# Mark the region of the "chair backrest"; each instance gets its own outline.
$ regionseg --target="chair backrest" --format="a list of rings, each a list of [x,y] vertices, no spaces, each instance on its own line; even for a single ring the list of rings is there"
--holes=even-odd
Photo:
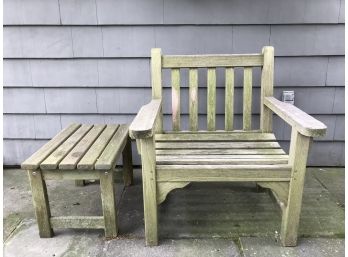
[[[272,46],[264,46],[261,54],[219,55],[162,55],[159,48],[152,49],[151,54],[151,68],[152,98],[157,99],[162,98],[162,69],[171,69],[172,113],[172,127],[173,131],[181,131],[180,92],[180,69],[189,69],[189,131],[198,131],[198,69],[203,68],[207,68],[207,131],[216,131],[216,83],[217,79],[216,68],[224,68],[225,84],[225,131],[232,131],[234,127],[234,107],[235,67],[239,67],[243,68],[243,123],[242,130],[247,131],[252,130],[251,124],[252,112],[252,77],[253,67],[261,67],[261,87],[260,100],[261,104],[260,115],[260,131],[265,132],[272,132],[272,112],[264,106],[263,102],[264,96],[273,96],[274,50]],[[163,114],[161,113],[159,119],[160,126],[158,132],[162,131]]]

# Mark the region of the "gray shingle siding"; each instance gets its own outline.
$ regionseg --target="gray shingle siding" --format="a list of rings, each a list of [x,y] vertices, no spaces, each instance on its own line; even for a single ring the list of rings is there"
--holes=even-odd
[[[283,90],[294,90],[296,105],[323,122],[329,127],[326,137],[314,140],[309,159],[309,165],[344,166],[344,0],[231,0],[212,1],[164,0],[58,0],[4,0],[4,165],[17,165],[70,122],[99,123],[129,123],[142,105],[151,99],[149,60],[151,47],[161,47],[164,54],[203,54],[260,52],[263,45],[273,45],[275,49],[275,97],[280,98]],[[204,70],[199,70],[200,87],[199,94],[199,122],[202,129],[206,128],[206,75]],[[163,72],[165,128],[170,130],[171,122],[170,79],[167,72]],[[259,123],[259,103],[260,69],[254,69],[253,112],[253,126],[257,127]],[[242,75],[241,70],[236,69],[235,126],[241,127],[241,111]],[[224,116],[224,78],[218,77],[217,128],[223,128]],[[184,70],[182,78],[182,128],[188,128],[188,109],[187,70]],[[275,116],[274,132],[286,149],[289,145],[290,127]],[[139,164],[139,158],[134,147],[135,164]],[[218,70],[218,75],[222,75],[222,70]]]

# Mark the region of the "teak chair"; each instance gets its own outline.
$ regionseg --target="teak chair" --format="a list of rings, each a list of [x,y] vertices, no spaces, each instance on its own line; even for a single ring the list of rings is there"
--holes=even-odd
[[[142,107],[130,126],[130,136],[137,141],[137,146],[141,155],[142,167],[144,211],[146,245],[158,245],[158,229],[157,206],[165,200],[166,196],[172,189],[185,187],[191,182],[248,181],[256,182],[260,186],[271,189],[282,210],[281,241],[284,246],[296,246],[307,159],[311,138],[324,135],[326,131],[325,125],[294,106],[280,101],[273,97],[274,49],[270,46],[265,46],[260,54],[226,55],[161,55],[161,49],[151,49],[152,102]],[[234,67],[244,67],[243,100],[243,130],[233,130]],[[171,69],[172,103],[172,119],[173,131],[163,131],[162,94],[162,69]],[[189,131],[180,131],[180,72],[182,68],[189,68]],[[198,130],[198,68],[207,68],[207,131]],[[216,68],[225,68],[225,130],[216,130]],[[260,129],[251,130],[252,102],[252,67],[261,67],[260,120]],[[289,156],[282,150],[272,131],[272,116],[274,112],[292,127]]]

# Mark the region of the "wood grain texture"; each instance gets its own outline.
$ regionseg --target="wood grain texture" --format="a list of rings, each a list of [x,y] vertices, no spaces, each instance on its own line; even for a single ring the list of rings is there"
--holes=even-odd
[[[129,132],[130,136],[134,139],[150,137],[154,134],[155,123],[157,118],[160,113],[161,107],[161,100],[159,99],[154,99],[156,100],[152,100],[149,104],[142,106],[138,113],[132,122],[129,128]]]
[[[56,169],[61,161],[74,147],[88,132],[92,127],[92,125],[88,125],[84,124],[73,134],[63,143],[51,154],[40,164],[40,168],[43,169]]]
[[[262,149],[263,148],[247,149],[239,149],[217,148],[215,149],[156,149],[156,155],[168,155],[172,154],[181,155],[228,155],[232,154],[233,155],[251,155],[260,154],[265,155],[272,154],[270,155],[279,154],[285,154],[284,150],[279,148],[275,148],[271,149],[266,148]]]
[[[214,68],[210,68],[208,69],[207,78],[207,127],[208,131],[213,131],[215,130],[216,116],[216,69]]]
[[[155,159],[155,153],[154,138],[150,136],[149,138],[141,139],[141,148],[142,156],[141,154],[142,166],[143,195],[144,211],[145,231],[146,245],[153,246],[158,244],[158,229],[157,196],[156,174]]]
[[[105,238],[110,239],[117,237],[118,230],[117,221],[117,216],[115,199],[114,180],[113,171],[100,171],[100,185],[102,205],[104,219],[105,229]]]
[[[129,137],[127,137],[126,142],[126,144],[123,150],[122,154],[123,162],[122,160],[123,166],[123,178],[124,184],[125,186],[129,186],[133,184],[133,171],[132,152],[131,141]]]
[[[79,142],[66,156],[60,163],[59,165],[59,169],[74,169],[76,168],[79,161],[85,154],[99,136],[102,132],[106,126],[107,125],[94,125],[92,129],[87,133],[85,137],[82,138]]]
[[[180,69],[172,69],[171,74],[172,94],[172,125],[173,131],[179,131],[180,129]]]
[[[189,72],[189,127],[191,131],[197,131],[198,129],[198,73],[197,69],[190,69]]]
[[[43,178],[40,170],[34,171],[29,170],[28,172],[29,180],[31,188],[33,202],[34,208],[39,230],[39,234],[41,238],[49,238],[53,236],[53,231],[50,223],[50,219],[51,215],[50,210],[46,184]]]
[[[77,169],[82,170],[92,170],[95,168],[95,164],[97,160],[109,142],[112,137],[115,133],[119,127],[119,125],[117,124],[111,124],[106,127],[86,153],[77,165]]]
[[[243,130],[251,130],[251,125],[252,105],[252,68],[244,68],[244,74],[243,93]]]
[[[166,197],[169,193],[171,191],[178,188],[182,188],[188,185],[190,183],[188,182],[164,182],[160,183],[157,183],[157,203],[158,205],[162,203],[166,198]]]
[[[267,47],[263,47],[262,52],[264,59],[264,63],[262,67],[261,80],[261,95],[260,104],[261,102],[260,111],[260,129],[264,132],[272,132],[272,113],[264,104],[264,98],[269,96],[273,96],[274,69],[274,48],[270,46],[265,46]]]
[[[71,124],[60,132],[53,138],[47,143],[43,146],[30,157],[23,162],[21,166],[22,169],[27,170],[33,170],[37,169],[43,160],[44,160],[59,146],[71,135],[82,125],[80,124]]]
[[[287,206],[283,212],[282,219],[281,227],[281,231],[280,235],[283,246],[296,246],[297,242],[299,221],[300,217],[305,176],[307,159],[309,150],[310,140],[311,138],[303,135],[299,133],[296,129],[292,129],[291,140],[290,144],[289,157],[289,164],[292,167],[291,172],[291,177],[289,191],[288,202]]]
[[[273,133],[251,133],[253,132],[245,133],[232,132],[228,133],[220,133],[198,134],[156,134],[155,137],[156,142],[165,141],[222,141],[275,141],[276,139]]]
[[[263,165],[209,165],[206,164],[202,165],[156,165],[157,179],[158,182],[200,182],[207,181],[205,182],[232,181],[289,181],[291,177],[291,166],[287,164]]]
[[[228,142],[222,141],[224,142],[187,142],[183,141],[185,142],[156,142],[156,149],[222,149],[226,148],[231,149],[248,149],[269,148],[281,148],[278,142],[233,142],[235,141]]]
[[[263,65],[263,55],[259,54],[242,54],[238,55],[164,55],[162,59],[162,68],[204,68],[227,67],[242,67],[255,66],[255,67]]]
[[[55,216],[57,217],[52,217],[50,218],[50,222],[53,228],[56,229],[74,228],[77,229],[81,228],[88,229],[103,229],[105,228],[103,216]]]
[[[151,75],[152,95],[152,99],[162,99],[162,58],[161,49],[157,48],[153,48],[152,50],[151,48]],[[156,132],[160,132],[163,131],[163,117],[162,110],[160,109],[157,122],[156,131]]]
[[[108,144],[97,160],[95,164],[95,169],[98,170],[110,170],[115,168],[116,162],[120,156],[120,155],[124,148],[127,141],[129,132],[128,131],[128,125],[124,124],[120,125],[116,132],[110,140]]]
[[[264,100],[264,104],[272,111],[303,135],[311,137],[316,137],[325,136],[327,128],[326,125],[304,112],[295,106],[287,103],[282,102],[273,97],[266,97]]]
[[[225,131],[229,131],[233,130],[234,112],[234,69],[232,68],[227,68],[225,71]]]

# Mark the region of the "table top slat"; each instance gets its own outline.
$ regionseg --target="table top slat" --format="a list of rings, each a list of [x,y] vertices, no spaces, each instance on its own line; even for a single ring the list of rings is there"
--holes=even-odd
[[[92,127],[94,125],[86,125],[84,124],[62,144],[49,156],[39,165],[42,170],[55,169],[57,168],[59,163],[74,147],[88,132]]]
[[[29,170],[33,170],[38,169],[40,165],[42,161],[43,161],[54,151],[71,135],[82,125],[80,124],[71,124],[60,132],[31,156],[22,163],[21,168],[24,169]]]
[[[79,142],[59,164],[59,169],[75,169],[79,161],[93,144],[98,137],[102,132],[106,126],[107,125],[94,125],[92,129],[87,133],[85,137],[82,138]]]
[[[107,126],[100,135],[87,152],[79,162],[77,165],[77,169],[82,170],[90,170],[94,169],[94,164],[96,163],[97,159],[101,154],[109,142],[112,137],[115,133],[119,126],[118,124],[114,124],[110,125],[107,125]]]
[[[108,170],[112,169],[115,164],[116,161],[124,147],[125,146],[128,135],[128,125],[124,124],[119,126],[119,128],[110,141],[98,159],[95,165],[95,169],[102,170]]]

